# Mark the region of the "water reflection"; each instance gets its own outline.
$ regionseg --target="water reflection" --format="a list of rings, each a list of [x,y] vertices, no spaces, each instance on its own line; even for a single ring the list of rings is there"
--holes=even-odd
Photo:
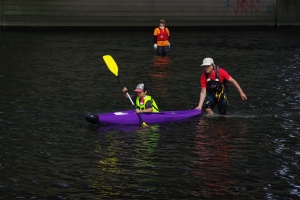
[[[141,126],[134,126],[136,130],[129,132],[124,132],[121,130],[110,128],[110,132],[99,132],[100,136],[96,143],[94,152],[97,157],[101,157],[97,165],[98,171],[94,172],[91,177],[90,186],[98,191],[102,197],[106,198],[114,196],[121,196],[123,197],[128,195],[126,189],[129,188],[135,188],[147,191],[151,189],[148,182],[154,181],[147,173],[148,169],[156,166],[154,153],[156,149],[160,134],[159,134],[159,125],[152,125],[147,127]],[[123,181],[118,181],[122,176]],[[148,186],[142,188],[142,185],[148,185]],[[140,183],[139,186],[135,184]],[[152,175],[155,175],[154,171]]]
[[[118,190],[116,188],[122,187],[118,183],[110,184],[114,182],[115,176],[121,173],[121,170],[117,164],[117,152],[121,150],[118,143],[117,144],[111,134],[104,138],[101,138],[101,140],[96,141],[95,149],[94,153],[100,155],[101,159],[100,159],[97,167],[98,167],[99,171],[95,171],[91,176],[90,186],[95,189],[100,191],[99,192],[103,197],[107,197],[112,196],[119,194]],[[107,140],[102,140],[105,139]]]
[[[158,97],[168,97],[169,95],[169,87],[167,83],[170,81],[171,77],[171,71],[170,66],[171,62],[169,57],[164,57],[158,56],[154,58],[153,65],[153,69],[150,73],[150,76],[153,80],[154,84],[153,88],[156,92]]]
[[[159,67],[166,67],[170,65],[170,61],[171,62],[169,57],[156,56],[154,59],[154,66]]]
[[[219,194],[223,194],[228,191],[228,187],[232,185],[231,180],[225,179],[226,172],[230,167],[230,158],[228,154],[231,150],[226,141],[230,136],[230,134],[226,126],[212,126],[205,120],[201,120],[195,132],[195,153],[199,155],[199,160],[195,160],[195,164],[199,170],[194,170],[193,172],[195,176],[200,177],[205,177],[204,183],[204,187],[208,187],[212,188],[211,190],[203,191],[206,195]],[[195,196],[199,196],[198,191],[193,191]],[[209,170],[202,167],[204,166],[209,166]]]
[[[137,130],[137,135],[138,133],[142,142],[142,144],[141,142],[143,148],[142,149],[144,153],[143,154],[143,158],[145,155],[145,157],[149,156],[153,153],[157,146],[157,144],[159,137],[159,125],[151,125],[147,127],[143,127]]]
[[[272,153],[276,155],[281,156],[281,159],[277,159],[276,162],[278,163],[276,169],[275,167],[274,175],[278,177],[279,177],[280,180],[285,180],[285,183],[281,184],[284,185],[281,190],[284,190],[291,195],[295,196],[298,199],[300,196],[300,191],[295,188],[300,188],[300,184],[299,181],[295,183],[295,180],[299,180],[299,175],[297,175],[300,169],[299,166],[299,161],[300,155],[299,151],[291,150],[290,147],[295,145],[296,147],[297,145],[299,150],[300,148],[299,143],[295,142],[295,138],[300,134],[294,135],[291,132],[288,136],[284,134],[280,135],[277,137],[273,139],[274,148],[272,152]],[[291,130],[297,129],[297,127],[292,128],[283,127],[284,129]],[[299,125],[298,128],[299,130]]]
[[[228,119],[223,117],[215,117],[213,118],[203,117],[198,123],[194,132],[195,135],[194,142],[195,145],[194,152],[198,157],[194,162],[194,168],[193,175],[198,178],[202,180],[203,189],[199,191],[194,191],[191,193],[195,196],[200,196],[204,194],[206,196],[216,195],[219,196],[223,196],[228,193],[230,189],[236,185],[238,181],[232,175],[232,171],[234,168],[236,160],[238,156],[235,147],[232,143],[237,140],[232,135],[233,130],[228,126]],[[241,133],[247,132],[247,127],[243,127],[238,131]]]

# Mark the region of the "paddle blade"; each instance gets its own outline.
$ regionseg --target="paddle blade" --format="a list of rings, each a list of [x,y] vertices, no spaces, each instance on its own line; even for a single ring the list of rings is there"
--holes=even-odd
[[[144,126],[149,126],[144,122],[141,124]]]
[[[111,72],[117,76],[118,76],[118,67],[116,63],[113,58],[109,55],[104,55],[103,58],[107,66]]]

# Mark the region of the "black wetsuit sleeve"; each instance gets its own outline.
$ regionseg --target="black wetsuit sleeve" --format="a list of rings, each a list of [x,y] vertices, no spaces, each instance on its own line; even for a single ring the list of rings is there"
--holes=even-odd
[[[137,97],[137,96],[138,95],[130,95],[131,98],[134,103],[134,105]]]
[[[145,104],[145,109],[152,108],[152,104],[151,101],[147,101],[146,106]]]
[[[169,33],[168,40],[170,44],[170,32],[168,28],[167,29]]]
[[[155,45],[157,42],[157,36],[154,36],[154,41],[153,41]]]

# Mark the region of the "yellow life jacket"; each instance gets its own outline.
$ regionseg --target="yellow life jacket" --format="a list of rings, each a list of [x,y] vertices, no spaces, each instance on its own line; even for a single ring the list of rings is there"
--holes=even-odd
[[[146,107],[146,103],[149,101],[151,101],[152,108],[152,112],[159,112],[159,110],[153,98],[149,95],[147,95],[144,100],[144,102],[142,106],[140,103],[140,99],[138,96],[136,99],[136,108],[141,109],[139,110],[144,110]]]

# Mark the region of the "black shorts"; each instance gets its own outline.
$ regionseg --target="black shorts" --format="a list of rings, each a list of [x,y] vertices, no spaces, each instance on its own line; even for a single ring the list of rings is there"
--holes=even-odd
[[[209,108],[212,110],[217,104],[218,106],[218,108],[219,114],[224,115],[226,115],[227,108],[228,102],[227,97],[228,99],[228,92],[224,92],[224,94],[218,100],[215,95],[216,94],[210,93],[208,93],[206,99],[206,109]]]

